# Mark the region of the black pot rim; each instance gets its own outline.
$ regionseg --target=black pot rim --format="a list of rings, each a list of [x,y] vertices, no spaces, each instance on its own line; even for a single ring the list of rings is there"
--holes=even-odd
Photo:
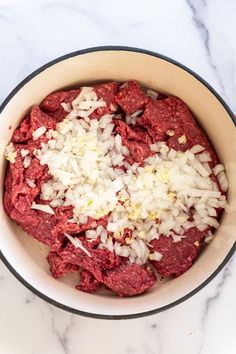
[[[114,319],[121,320],[138,318],[159,313],[175,306],[190,298],[202,289],[222,270],[234,253],[236,249],[236,241],[223,261],[218,267],[204,282],[187,294],[175,301],[169,304],[156,309],[136,314],[118,315],[114,315],[96,314],[78,310],[63,304],[49,297],[35,288],[24,279],[12,266],[0,250],[0,258],[13,275],[27,288],[42,299],[55,306],[71,313],[97,319]],[[179,67],[190,74],[203,84],[218,100],[226,110],[235,125],[234,115],[222,97],[216,92],[214,88],[201,77],[193,71],[182,64],[164,55],[148,50],[126,46],[98,46],[80,50],[61,56],[47,63],[36,70],[29,75],[15,87],[2,103],[0,107],[0,113],[2,112],[8,103],[22,87],[39,74],[48,68],[62,61],[70,58],[76,56],[89,53],[103,51],[126,51],[140,53],[159,58]]]

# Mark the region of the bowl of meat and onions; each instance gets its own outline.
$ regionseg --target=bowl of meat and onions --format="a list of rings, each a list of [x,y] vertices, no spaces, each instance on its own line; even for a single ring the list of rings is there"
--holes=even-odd
[[[130,317],[162,310],[186,298],[196,292],[220,270],[234,250],[233,171],[234,125],[226,106],[212,89],[185,69],[157,56],[130,51],[113,49],[68,56],[40,71],[27,81],[4,106],[1,115],[5,128],[1,133],[5,143],[1,161],[8,160],[7,168],[2,168],[3,194],[2,219],[2,258],[19,279],[47,301],[73,312],[103,317]],[[110,65],[105,65],[103,58],[109,58]],[[58,70],[63,70],[63,76],[58,75]],[[137,70],[142,64],[144,71]],[[117,66],[120,59],[124,65]],[[8,130],[10,124],[15,130]]]

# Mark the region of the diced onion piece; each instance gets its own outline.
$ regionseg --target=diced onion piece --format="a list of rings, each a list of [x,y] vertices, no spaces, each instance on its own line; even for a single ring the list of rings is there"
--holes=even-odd
[[[177,139],[180,145],[181,144],[186,144],[187,140],[185,134],[181,135],[183,136],[178,137],[178,139]]]
[[[29,178],[26,178],[26,182],[30,188],[35,188],[36,186],[35,181]]]
[[[147,95],[148,96],[155,100],[158,98],[158,93],[157,92],[150,89],[148,89],[146,93]]]
[[[199,161],[204,162],[210,162],[212,160],[211,157],[209,153],[202,153],[197,156],[199,160]]]
[[[217,213],[215,209],[216,208],[210,207],[212,206],[207,206],[207,208],[209,216],[214,217],[218,216],[217,215]]]
[[[202,219],[203,223],[204,223],[208,225],[217,229],[218,227],[219,229],[219,224],[217,220],[215,218],[211,217],[206,217]]]
[[[113,189],[115,193],[120,191],[122,189],[123,185],[122,179],[119,177],[113,181],[112,182]]]
[[[122,246],[120,251],[119,254],[120,256],[125,257],[129,257],[130,253],[130,251],[129,247],[125,246]]]
[[[28,155],[24,158],[23,163],[24,168],[28,168],[30,166],[31,160],[32,160],[30,156],[29,157]]]
[[[137,256],[137,257],[141,259],[142,258],[142,254],[139,243],[138,243],[136,239],[134,239],[131,244],[131,247],[135,252]]]
[[[198,144],[196,145],[194,145],[190,150],[191,153],[196,154],[197,154],[205,150],[206,149],[202,146]]]
[[[170,136],[174,136],[175,135],[175,131],[174,130],[170,130],[170,129],[166,131],[166,135]]]
[[[37,128],[33,133],[32,135],[34,140],[36,140],[40,137],[46,132],[46,127],[44,126],[40,126],[42,127]]]
[[[152,144],[149,146],[151,151],[155,152],[159,152],[160,150],[160,145],[156,143],[154,144]]]
[[[5,156],[7,160],[11,163],[15,163],[17,155],[17,151],[16,151],[14,146],[12,142],[10,144],[6,146],[5,151]]]
[[[139,110],[135,112],[129,117],[134,118],[136,117],[143,112],[143,110]]]
[[[28,149],[21,149],[20,152],[22,157],[23,157],[27,156],[30,152]]]
[[[107,226],[107,231],[114,232],[116,232],[118,229],[119,225],[116,223],[108,223]]]
[[[202,232],[206,230],[209,226],[208,225],[203,223],[200,223],[196,225],[197,229]]]
[[[162,259],[163,255],[160,253],[156,251],[154,252],[149,254],[149,259],[152,261],[160,261]]]
[[[221,188],[225,193],[228,189],[228,181],[226,175],[224,171],[222,171],[217,174],[217,178],[221,187]]]
[[[31,209],[39,210],[40,211],[50,214],[54,215],[55,214],[53,210],[49,205],[43,204],[36,204],[34,201],[31,206]]]
[[[61,199],[55,199],[51,201],[50,204],[52,207],[61,207],[63,204],[63,200]]]
[[[62,102],[61,105],[65,111],[69,113],[70,111],[71,113],[71,105],[68,103]]]
[[[64,233],[64,234],[76,248],[79,248],[90,257],[92,257],[89,251],[83,246],[81,241],[77,238],[72,237],[72,236],[67,233]]]
[[[213,171],[216,176],[222,171],[224,171],[224,166],[221,164],[217,164],[213,169]]]
[[[185,222],[184,222],[182,226],[186,229],[188,230],[188,229],[193,227],[194,226],[192,222],[187,221]]]
[[[209,175],[209,173],[205,168],[199,161],[195,159],[194,164],[194,168],[198,171],[200,175],[204,177],[208,177]]]
[[[205,239],[205,243],[207,243],[207,244],[211,242],[213,240],[214,236],[215,235],[211,233],[213,232],[209,231],[207,237]]]
[[[208,171],[209,175],[213,172],[212,171],[209,164],[206,162],[204,163],[203,164],[204,168]]]

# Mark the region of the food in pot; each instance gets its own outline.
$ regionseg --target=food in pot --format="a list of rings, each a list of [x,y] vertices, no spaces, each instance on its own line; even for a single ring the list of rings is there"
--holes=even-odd
[[[78,275],[77,289],[86,292],[95,292],[104,286],[120,296],[133,296],[144,292],[156,284],[157,274],[166,277],[178,277],[189,269],[199,254],[205,241],[212,239],[214,230],[218,228],[220,213],[227,206],[226,195],[228,184],[224,169],[207,137],[197,124],[190,110],[180,98],[160,94],[152,90],[143,90],[135,80],[123,83],[109,82],[100,85],[53,93],[46,97],[39,106],[34,106],[15,131],[5,153],[9,163],[5,179],[4,205],[7,214],[29,234],[51,248],[47,258],[53,277],[58,278],[75,271]]]

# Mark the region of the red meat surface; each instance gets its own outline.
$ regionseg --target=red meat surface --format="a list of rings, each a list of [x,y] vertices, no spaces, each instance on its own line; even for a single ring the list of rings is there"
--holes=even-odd
[[[66,246],[59,254],[61,258],[64,262],[73,264],[79,266],[88,271],[92,273],[95,278],[100,282],[104,281],[103,280],[103,272],[106,270],[111,269],[120,265],[121,263],[121,257],[117,256],[112,252],[106,249],[92,249],[90,243],[83,239],[83,244],[85,248],[89,251],[90,255],[89,257],[84,251],[79,248],[75,248],[72,244],[68,243]]]
[[[77,289],[85,292],[92,293],[96,292],[99,288],[100,287],[100,283],[97,280],[93,275],[93,274],[85,270],[83,270],[80,274],[80,282],[76,287]]]
[[[125,113],[130,114],[134,113],[135,112],[140,109],[144,108],[144,105],[149,101],[149,97],[143,92],[138,84],[134,81],[129,81],[131,82],[126,82],[125,84],[121,85],[119,89],[115,99],[119,106],[123,109]]]
[[[201,129],[200,129],[187,106],[183,101],[176,97],[167,97],[169,98],[154,101],[154,100],[148,102],[143,115],[139,119],[137,123],[146,128],[153,139],[153,141],[166,141],[168,146],[176,150],[185,151],[193,146],[197,144],[203,145],[211,155],[213,163],[216,164],[218,160],[214,151],[208,139]],[[186,135],[186,144],[180,144],[177,139],[183,135]],[[168,130],[174,130],[174,136],[170,137],[166,134]]]
[[[50,94],[44,99],[40,105],[41,109],[46,112],[50,113],[50,115],[54,117],[57,121],[61,121],[68,114],[61,105],[62,102],[69,103],[70,103],[79,95],[80,91],[79,89],[75,90],[63,91],[55,92]]]
[[[48,262],[50,266],[50,270],[54,278],[58,278],[62,276],[64,276],[69,272],[75,272],[79,271],[80,267],[69,263],[63,262],[59,255],[55,252],[50,252],[47,257]]]
[[[114,122],[116,126],[116,132],[120,134],[122,139],[122,144],[126,146],[129,150],[130,151],[130,155],[127,159],[127,160],[131,165],[135,162],[137,162],[142,163],[144,159],[145,159],[150,155],[153,153],[150,150],[149,145],[153,142],[148,134],[148,133],[140,129],[136,131],[129,126],[124,122],[120,120],[114,120]]]
[[[104,115],[106,114],[110,114],[117,110],[117,105],[115,99],[115,95],[117,91],[117,83],[115,82],[109,82],[111,83],[107,83],[95,86],[95,88],[94,89],[97,95],[98,99],[101,99],[106,102],[106,106],[104,107],[97,108],[89,117],[94,118],[98,119]]]
[[[24,120],[20,123],[19,127],[13,132],[12,141],[13,142],[18,143],[22,143],[26,142],[32,138],[32,132],[31,127],[30,120],[29,116],[26,116]]]
[[[149,289],[155,284],[156,278],[153,272],[146,269],[136,264],[131,264],[127,263],[125,264],[121,264],[120,266],[108,271],[106,276],[104,280],[104,284],[109,288],[116,293],[121,296],[132,296],[137,295],[144,292]]]
[[[184,273],[191,267],[193,262],[198,254],[198,247],[191,243],[184,241],[176,242],[175,243],[171,237],[160,236],[159,240],[152,240],[151,244],[153,247],[152,249],[162,254],[162,257],[160,261],[151,261],[160,275],[169,277],[170,276],[177,277]]]

